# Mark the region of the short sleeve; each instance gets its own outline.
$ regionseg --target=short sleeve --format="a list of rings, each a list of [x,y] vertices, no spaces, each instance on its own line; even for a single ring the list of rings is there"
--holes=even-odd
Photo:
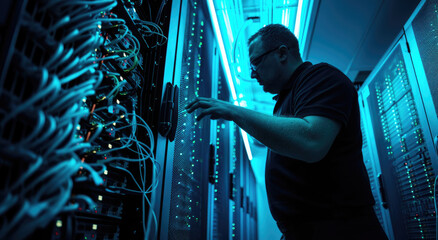
[[[345,127],[348,123],[352,107],[356,92],[352,83],[342,72],[328,65],[315,70],[315,71],[308,75],[298,85],[292,101],[294,101],[295,117],[316,116],[321,116],[326,117],[341,123]]]

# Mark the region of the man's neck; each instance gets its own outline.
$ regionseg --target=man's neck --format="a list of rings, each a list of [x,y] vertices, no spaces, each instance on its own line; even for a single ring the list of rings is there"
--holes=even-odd
[[[288,80],[289,81],[292,76],[298,68],[303,62],[304,61],[300,60],[296,62],[292,64],[291,63],[290,71],[287,76],[289,77],[287,78]]]

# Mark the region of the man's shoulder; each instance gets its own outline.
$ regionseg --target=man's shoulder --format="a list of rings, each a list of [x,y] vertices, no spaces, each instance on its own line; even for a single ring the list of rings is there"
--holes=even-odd
[[[311,67],[313,67],[313,69],[317,69],[330,71],[334,71],[342,73],[342,71],[338,68],[330,64],[325,62],[320,62],[322,63],[315,64]]]
[[[321,63],[315,64],[311,67],[314,69],[310,70],[317,73],[321,73],[323,76],[328,77],[330,76],[331,77],[338,80],[340,79],[349,80],[346,82],[351,82],[351,80],[338,68],[328,63],[322,62]]]

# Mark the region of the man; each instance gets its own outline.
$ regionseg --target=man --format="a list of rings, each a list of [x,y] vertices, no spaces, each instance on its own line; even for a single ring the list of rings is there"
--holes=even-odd
[[[208,115],[213,119],[221,118],[232,121],[269,148],[266,165],[266,185],[270,210],[285,239],[387,239],[372,208],[374,201],[361,153],[362,141],[357,93],[348,77],[332,66],[324,63],[314,65],[309,62],[303,62],[300,57],[297,39],[287,28],[277,23],[262,28],[249,39],[249,53],[252,71],[251,77],[256,79],[266,92],[277,94],[273,117],[214,99],[206,98],[198,98],[186,106],[188,113],[200,108],[199,120]]]

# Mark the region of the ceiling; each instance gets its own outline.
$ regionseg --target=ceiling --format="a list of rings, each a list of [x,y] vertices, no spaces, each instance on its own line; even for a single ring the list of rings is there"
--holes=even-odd
[[[314,28],[310,31],[309,46],[304,57],[313,62],[327,62],[337,67],[346,74],[354,81],[359,71],[371,71],[402,30],[403,26],[411,15],[420,1],[418,0],[372,0],[362,1],[340,0],[320,0],[315,9],[316,13],[314,21]]]

